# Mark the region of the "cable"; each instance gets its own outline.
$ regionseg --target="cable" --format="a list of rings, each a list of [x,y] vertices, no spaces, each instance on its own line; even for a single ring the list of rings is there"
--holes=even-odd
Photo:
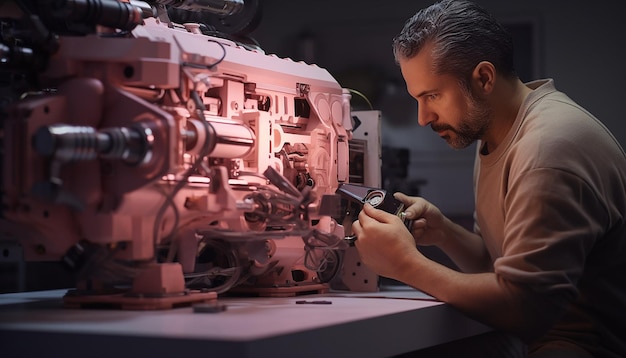
[[[153,235],[154,257],[156,259],[156,251],[159,233],[159,226],[170,203],[174,206],[173,199],[176,195],[187,183],[187,181],[191,174],[198,168],[205,157],[209,155],[213,147],[209,145],[204,145],[192,166],[188,168],[171,192],[166,196],[165,201],[157,213],[153,227]],[[212,138],[213,130],[210,124],[206,119],[203,112],[204,106],[199,96],[195,90],[191,90],[191,96],[196,105],[196,111],[201,120],[200,121],[203,125],[205,130],[207,139]],[[170,234],[163,239],[170,239],[175,236],[176,228],[174,225]]]
[[[225,46],[221,43],[220,42],[210,38],[207,41],[212,42],[217,44],[221,47],[222,51],[222,55],[215,63],[207,65],[184,62],[181,63],[181,66],[185,67],[189,67],[201,69],[207,69],[211,70],[212,68],[216,66],[224,60],[226,56],[227,52]],[[178,41],[175,37],[174,39],[178,42]]]
[[[204,233],[201,243],[204,244],[198,255],[202,255],[205,251],[212,249],[211,253],[226,260],[227,268],[218,267],[212,267],[206,270],[199,272],[188,273],[184,274],[187,287],[197,287],[202,289],[206,289],[206,285],[210,286],[208,290],[220,294],[226,292],[240,282],[242,270],[238,257],[233,251],[228,243],[223,241],[210,238]],[[216,277],[228,277],[224,282],[217,282]],[[217,286],[213,285],[220,284]]]
[[[372,110],[374,109],[372,104],[368,98],[362,93],[356,90],[348,88],[347,90],[351,93],[357,94],[358,95],[364,99],[370,108],[370,110]]]

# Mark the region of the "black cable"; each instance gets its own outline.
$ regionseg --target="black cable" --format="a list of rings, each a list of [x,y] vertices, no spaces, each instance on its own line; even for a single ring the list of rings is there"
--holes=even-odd
[[[182,61],[181,66],[186,67],[190,67],[200,69],[207,69],[211,70],[212,68],[216,66],[220,63],[225,59],[227,53],[226,49],[224,45],[218,41],[212,39],[208,39],[209,42],[213,42],[219,45],[222,49],[222,56],[215,63],[207,65],[193,63],[187,62],[183,62]]]

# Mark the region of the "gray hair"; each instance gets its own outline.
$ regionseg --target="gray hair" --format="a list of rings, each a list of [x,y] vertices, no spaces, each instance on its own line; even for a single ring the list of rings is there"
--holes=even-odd
[[[507,30],[492,16],[488,12],[472,2],[463,0],[443,0],[419,11],[407,21],[399,35],[393,39],[393,52],[396,60],[413,58],[428,43],[432,42],[434,46],[432,54],[435,72],[439,74],[450,74],[458,78],[462,84],[468,87],[470,77],[477,64],[483,61],[491,62],[498,73],[506,77],[516,76],[513,63],[513,45],[511,36]]]

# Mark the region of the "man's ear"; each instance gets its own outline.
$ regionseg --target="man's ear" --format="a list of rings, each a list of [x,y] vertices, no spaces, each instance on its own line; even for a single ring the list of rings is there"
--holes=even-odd
[[[483,61],[476,65],[472,74],[472,85],[474,89],[481,93],[485,95],[490,94],[493,90],[495,84],[496,74],[496,70],[494,65],[490,62],[486,61]]]

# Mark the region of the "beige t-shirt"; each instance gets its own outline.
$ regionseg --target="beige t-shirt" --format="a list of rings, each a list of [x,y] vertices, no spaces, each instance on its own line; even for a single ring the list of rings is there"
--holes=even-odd
[[[599,121],[565,95],[555,89],[553,80],[542,80],[526,84],[535,90],[526,98],[510,131],[503,142],[492,152],[486,155],[477,152],[475,172],[476,232],[481,235],[492,258],[494,271],[503,278],[546,294],[555,304],[566,305],[565,315],[543,340],[569,340],[600,356],[626,356],[626,155],[616,140]]]

